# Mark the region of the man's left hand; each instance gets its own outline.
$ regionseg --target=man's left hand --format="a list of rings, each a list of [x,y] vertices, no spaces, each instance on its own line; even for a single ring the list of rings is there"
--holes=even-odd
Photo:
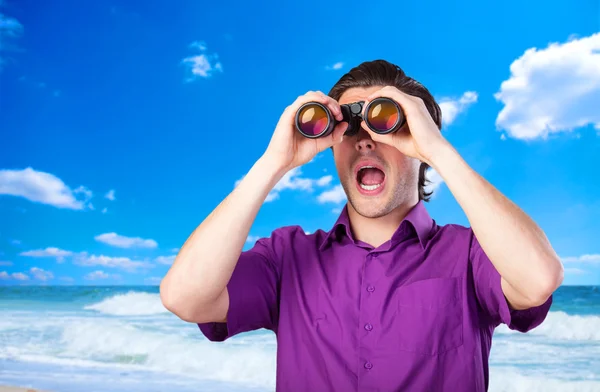
[[[406,120],[405,125],[399,130],[389,134],[381,135],[371,131],[363,121],[360,125],[368,132],[374,141],[390,145],[396,148],[405,155],[415,158],[432,166],[431,160],[433,159],[438,149],[442,148],[448,144],[430,115],[422,99],[418,97],[407,94],[392,86],[386,86],[367,97],[365,101],[365,107],[369,102],[378,97],[386,97],[394,100],[402,107]]]

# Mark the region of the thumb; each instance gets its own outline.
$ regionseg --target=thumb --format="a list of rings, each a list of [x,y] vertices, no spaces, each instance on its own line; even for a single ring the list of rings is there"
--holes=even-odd
[[[332,145],[338,144],[342,142],[343,140],[344,133],[345,133],[349,125],[347,122],[340,122],[335,128],[331,135],[333,140]]]

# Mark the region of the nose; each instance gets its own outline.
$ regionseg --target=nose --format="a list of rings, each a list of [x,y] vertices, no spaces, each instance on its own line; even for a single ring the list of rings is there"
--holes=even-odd
[[[355,145],[356,150],[363,153],[375,150],[376,145],[375,141],[373,141],[367,131],[361,128],[358,133]]]

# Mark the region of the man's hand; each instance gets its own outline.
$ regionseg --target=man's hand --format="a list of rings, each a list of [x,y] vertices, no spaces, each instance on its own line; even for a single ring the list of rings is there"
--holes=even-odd
[[[263,157],[277,167],[283,168],[286,172],[294,168],[302,165],[308,162],[312,159],[320,152],[326,149],[342,142],[344,134],[348,126],[347,122],[343,121],[343,115],[341,111],[340,104],[335,100],[319,91],[316,92],[311,91],[297,98],[291,105],[286,108],[281,116]],[[304,137],[295,129],[295,118],[297,110],[305,103],[310,101],[315,101],[327,106],[337,121],[340,121],[331,134],[326,137],[322,137],[314,139]]]
[[[406,124],[399,130],[390,134],[380,135],[370,130],[364,121],[361,124],[364,129],[368,131],[371,137],[374,141],[390,145],[396,147],[399,151],[408,156],[415,158],[432,166],[431,161],[439,149],[445,147],[448,143],[443,136],[429,113],[422,99],[405,93],[392,86],[386,86],[370,95],[365,102],[365,106],[374,99],[380,97],[386,97],[395,100],[403,109],[406,119]]]

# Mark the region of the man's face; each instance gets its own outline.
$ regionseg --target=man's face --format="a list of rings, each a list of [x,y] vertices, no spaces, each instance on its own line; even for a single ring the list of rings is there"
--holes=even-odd
[[[361,128],[356,136],[344,136],[344,140],[333,148],[334,159],[340,180],[349,202],[349,207],[354,209],[360,215],[371,218],[376,218],[386,215],[403,203],[408,202],[413,202],[417,194],[419,161],[404,155],[394,147],[386,144],[374,142],[366,130]],[[376,86],[367,88],[353,88],[346,91],[340,98],[338,102],[342,104],[366,100],[368,96],[383,87]],[[374,168],[359,169],[365,166],[374,166]]]

